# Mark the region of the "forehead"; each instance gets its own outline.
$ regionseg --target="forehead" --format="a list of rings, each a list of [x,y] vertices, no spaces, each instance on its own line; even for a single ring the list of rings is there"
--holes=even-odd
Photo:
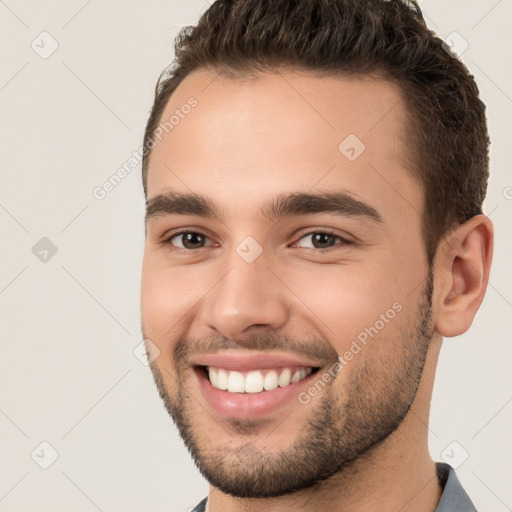
[[[408,166],[408,144],[405,126],[406,112],[399,88],[391,82],[373,77],[321,77],[301,72],[283,71],[260,74],[253,81],[227,78],[212,71],[198,70],[186,77],[169,100],[160,120],[164,128],[152,151],[148,172],[148,199],[168,189],[207,195],[229,207],[237,202],[247,210],[264,196],[297,191],[342,189],[382,207],[387,203],[395,217],[421,210],[421,189]]]

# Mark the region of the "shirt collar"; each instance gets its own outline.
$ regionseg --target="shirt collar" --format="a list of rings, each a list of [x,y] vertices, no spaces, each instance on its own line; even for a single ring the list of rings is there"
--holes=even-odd
[[[436,469],[440,484],[444,488],[438,504],[434,512],[477,512],[476,508],[460,483],[453,468],[449,464],[437,462]]]

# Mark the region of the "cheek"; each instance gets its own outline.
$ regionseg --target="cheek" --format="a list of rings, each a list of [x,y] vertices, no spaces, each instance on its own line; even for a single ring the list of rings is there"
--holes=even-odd
[[[383,273],[379,267],[360,264],[311,266],[306,274],[289,272],[285,280],[298,298],[299,315],[307,317],[326,338],[340,355],[349,350],[353,340],[366,341],[378,337],[382,339],[389,336],[396,319],[403,308],[402,294],[398,288],[399,284],[390,273]]]
[[[202,301],[213,288],[219,279],[220,271],[211,267],[197,265],[171,266],[162,254],[148,251],[144,255],[141,280],[141,317],[145,335],[159,344],[171,343],[189,329],[190,325],[202,303]]]
[[[186,310],[190,307],[190,303],[188,290],[194,290],[193,284],[187,281],[185,272],[167,267],[157,255],[145,253],[141,279],[141,317],[145,335],[156,342],[164,342],[164,335],[169,339],[173,338],[172,328],[179,325],[179,321],[184,318]]]

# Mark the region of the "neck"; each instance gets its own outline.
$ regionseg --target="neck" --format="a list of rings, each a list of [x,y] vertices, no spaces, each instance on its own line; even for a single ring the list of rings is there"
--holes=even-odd
[[[438,481],[434,463],[428,452],[428,414],[437,359],[442,339],[435,336],[432,341],[416,397],[408,413],[397,430],[381,443],[341,472],[309,488],[290,494],[273,498],[237,498],[223,493],[214,487],[210,487],[206,512],[261,512],[269,510],[276,512],[294,512],[299,510],[305,512],[361,512],[380,512],[384,510],[406,510],[410,512],[434,512],[441,495],[442,490]]]

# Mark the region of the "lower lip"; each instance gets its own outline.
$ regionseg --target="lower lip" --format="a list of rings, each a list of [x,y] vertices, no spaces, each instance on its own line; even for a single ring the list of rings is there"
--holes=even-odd
[[[231,418],[242,419],[257,418],[268,414],[287,404],[297,398],[302,388],[307,387],[317,372],[311,373],[303,379],[284,387],[258,393],[232,393],[213,387],[201,368],[196,368],[195,373],[199,382],[199,386],[204,397],[213,409],[222,415]]]

